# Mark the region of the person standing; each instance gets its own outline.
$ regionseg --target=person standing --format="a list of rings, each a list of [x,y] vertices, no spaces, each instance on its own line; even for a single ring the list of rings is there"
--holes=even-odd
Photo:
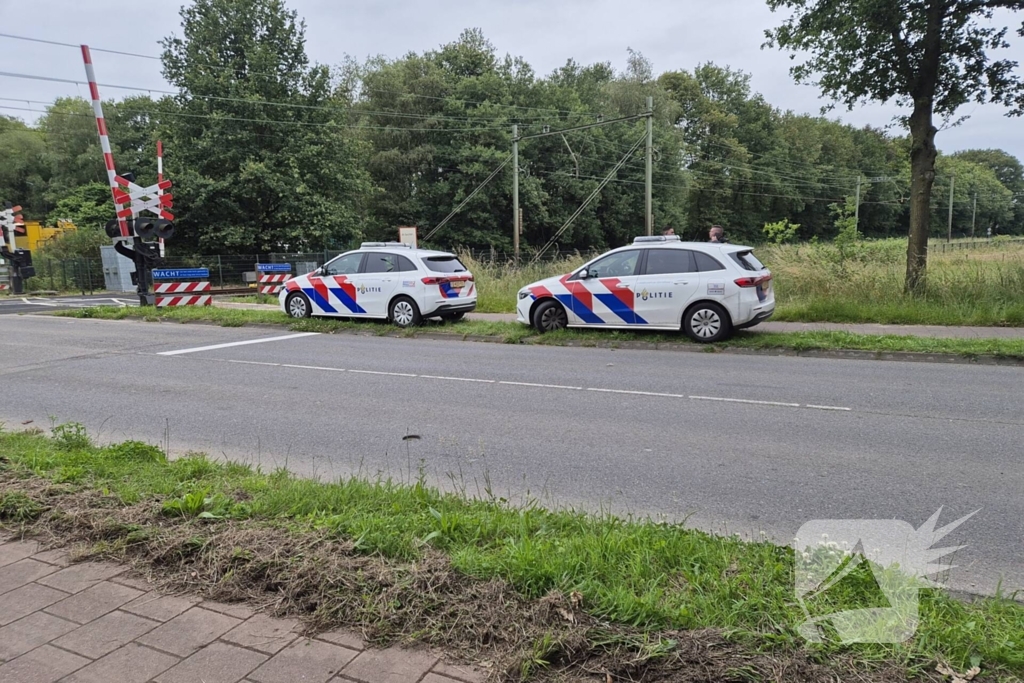
[[[675,235],[674,228],[669,228],[665,229],[662,234],[662,235],[667,236],[673,236]]]
[[[718,225],[713,225],[709,232],[709,241],[712,243],[726,243],[727,241],[724,236],[724,229]]]

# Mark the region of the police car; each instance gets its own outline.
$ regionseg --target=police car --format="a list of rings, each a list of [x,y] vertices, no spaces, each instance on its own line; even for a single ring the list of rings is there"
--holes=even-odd
[[[283,312],[294,318],[317,316],[386,319],[401,327],[417,326],[423,318],[438,317],[448,320],[457,320],[476,307],[477,298],[473,276],[454,254],[417,249],[403,243],[391,242],[364,242],[359,249],[342,254],[311,273],[288,280],[278,297]]]
[[[733,330],[747,328],[766,320],[773,314],[775,306],[771,272],[754,256],[751,248],[720,243],[685,243],[676,236],[637,237],[632,245],[610,251],[566,275],[549,278],[526,286],[518,292],[517,320],[544,332],[570,327],[588,327],[617,329],[638,328],[683,331],[696,342],[715,342],[727,338]]]

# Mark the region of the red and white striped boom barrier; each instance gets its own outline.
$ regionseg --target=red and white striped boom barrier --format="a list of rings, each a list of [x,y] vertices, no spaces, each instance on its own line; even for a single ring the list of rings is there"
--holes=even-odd
[[[117,212],[120,231],[122,237],[131,237],[127,222],[122,214],[122,203],[118,201],[121,192],[118,186],[118,176],[116,171],[103,112],[90,51],[88,45],[82,45],[81,49],[90,90],[90,95],[96,120],[110,188]]]

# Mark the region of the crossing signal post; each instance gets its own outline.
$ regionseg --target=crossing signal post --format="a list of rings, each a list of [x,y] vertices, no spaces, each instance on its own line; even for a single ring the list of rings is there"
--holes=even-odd
[[[137,185],[132,173],[117,174],[90,53],[88,46],[81,45],[82,54],[89,85],[90,93],[110,188],[116,209],[116,217],[105,225],[106,234],[114,241],[115,251],[132,260],[135,266],[131,281],[136,284],[141,306],[156,305],[156,295],[152,292],[152,268],[163,264],[162,243],[173,235],[173,216],[169,211],[173,205],[173,196],[164,192],[171,187],[171,182],[162,178],[162,143],[158,148],[158,184],[146,187]],[[145,212],[155,214],[156,218],[139,215]]]
[[[14,206],[9,202],[5,202],[4,207],[0,212],[0,256],[9,263],[10,282],[12,294],[24,294],[24,281],[35,274],[30,250],[25,249],[18,249],[14,238],[17,233],[24,234],[25,228],[20,206]]]

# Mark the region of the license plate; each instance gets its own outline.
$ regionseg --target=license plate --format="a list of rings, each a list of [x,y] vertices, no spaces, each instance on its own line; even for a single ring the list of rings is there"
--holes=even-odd
[[[463,281],[454,281],[450,283],[452,288],[457,289],[461,289],[465,286],[465,282]]]

